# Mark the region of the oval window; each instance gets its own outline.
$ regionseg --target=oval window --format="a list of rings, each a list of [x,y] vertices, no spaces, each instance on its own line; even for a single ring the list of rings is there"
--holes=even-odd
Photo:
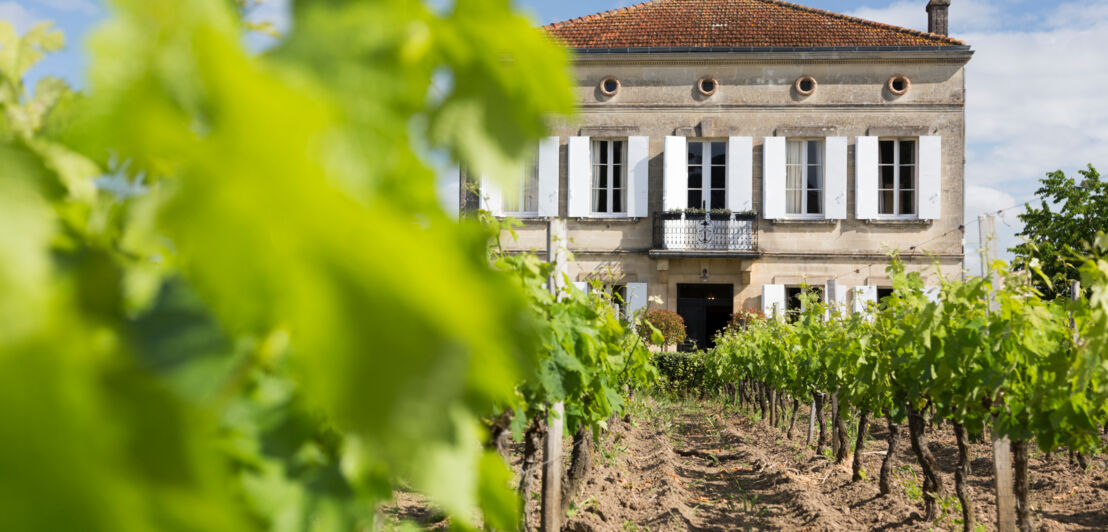
[[[718,86],[717,80],[711,77],[704,77],[699,80],[697,86],[699,91],[702,95],[709,96],[713,94],[717,90]]]
[[[800,95],[807,96],[813,94],[817,87],[818,83],[812,76],[806,75],[798,78],[794,85],[795,89]]]
[[[887,86],[890,92],[896,95],[903,95],[910,89],[911,83],[907,77],[903,75],[895,75],[889,79]]]
[[[621,86],[619,80],[613,77],[607,77],[601,81],[600,88],[602,93],[608,96],[613,96],[618,92]]]

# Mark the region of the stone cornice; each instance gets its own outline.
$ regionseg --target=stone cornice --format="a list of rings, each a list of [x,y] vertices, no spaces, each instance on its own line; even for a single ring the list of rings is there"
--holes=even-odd
[[[682,51],[671,49],[604,49],[576,50],[572,59],[575,65],[584,66],[593,64],[616,65],[711,65],[774,64],[889,64],[934,63],[966,64],[975,53],[967,47],[945,47],[941,49],[821,49],[813,48],[769,50],[765,49],[731,49],[727,50],[697,49]]]
[[[840,110],[845,111],[917,112],[951,111],[956,112],[964,112],[964,103],[902,103],[891,104],[887,103],[819,104],[798,103],[789,105],[771,104],[713,104],[709,105],[671,104],[618,104],[603,102],[605,103],[584,103],[579,105],[581,110],[589,112],[667,111],[688,112],[705,112],[738,110],[747,111],[768,111],[773,112],[790,111],[809,112],[813,110],[826,111]]]

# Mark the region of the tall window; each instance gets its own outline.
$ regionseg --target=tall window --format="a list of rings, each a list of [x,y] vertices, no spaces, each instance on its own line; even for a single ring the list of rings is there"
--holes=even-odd
[[[879,140],[879,208],[878,213],[884,215],[916,215],[916,140]]]
[[[787,321],[791,323],[797,320],[799,314],[803,312],[804,308],[801,299],[801,295],[806,291],[811,293],[821,301],[823,296],[823,287],[817,286],[809,286],[805,288],[798,286],[788,286],[786,290],[785,312]]]
[[[625,284],[604,284],[604,290],[610,298],[611,302],[615,307],[617,315],[621,318],[627,319],[627,293]]]
[[[787,144],[786,177],[786,210],[787,214],[808,215],[818,215],[823,213],[822,203],[823,185],[823,140],[789,140]]]
[[[593,191],[592,204],[594,213],[625,213],[624,189],[625,177],[625,142],[618,140],[595,140],[592,147],[593,179]]]
[[[505,213],[524,214],[538,214],[538,175],[537,160],[526,167],[519,183],[518,189],[514,187],[505,191],[503,199],[503,209]]]
[[[689,141],[688,146],[688,184],[687,191],[689,208],[721,209],[726,208],[725,190],[726,184],[726,143],[714,141]]]

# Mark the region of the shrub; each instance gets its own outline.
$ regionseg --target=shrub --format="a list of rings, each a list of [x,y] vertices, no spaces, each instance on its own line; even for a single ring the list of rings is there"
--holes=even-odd
[[[732,315],[729,323],[721,333],[722,334],[734,333],[745,329],[750,322],[759,321],[763,321],[767,319],[764,313],[760,310],[740,309]]]
[[[675,312],[663,309],[651,309],[644,312],[640,319],[639,332],[646,342],[655,345],[666,346],[678,344],[684,340],[686,336],[685,324],[683,318]],[[640,324],[645,321],[660,331],[664,339],[660,345],[651,341],[651,328]]]

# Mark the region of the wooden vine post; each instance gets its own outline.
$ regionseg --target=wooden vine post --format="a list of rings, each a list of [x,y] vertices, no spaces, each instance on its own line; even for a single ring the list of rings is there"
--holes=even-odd
[[[807,439],[806,445],[811,445],[813,440],[815,436],[816,417],[816,405],[814,397],[810,405],[810,410]]]
[[[542,487],[541,528],[544,532],[556,532],[560,530],[561,508],[562,448],[564,406],[563,402],[555,402],[549,411],[548,428],[545,441]]]
[[[562,448],[564,424],[564,403],[560,401],[551,405],[548,414],[548,428],[546,432],[544,448],[544,459],[542,471],[541,520],[541,530],[548,532],[558,532],[561,528],[561,510]],[[558,296],[563,281],[565,266],[565,238],[566,228],[564,219],[551,219],[547,226],[547,260],[554,262],[555,267],[548,285],[553,295]]]
[[[1014,532],[1016,529],[1014,488],[1010,439],[1006,437],[1000,437],[996,432],[997,418],[995,413],[992,417],[992,428],[990,432],[992,437],[997,511],[997,531],[1002,532]],[[981,276],[988,276],[991,270],[989,262],[997,256],[995,216],[991,215],[979,216],[979,239],[982,257],[981,268]],[[990,293],[989,310],[994,313],[997,309],[997,303],[992,293],[998,289],[1000,280],[994,276],[992,280],[993,289]]]

